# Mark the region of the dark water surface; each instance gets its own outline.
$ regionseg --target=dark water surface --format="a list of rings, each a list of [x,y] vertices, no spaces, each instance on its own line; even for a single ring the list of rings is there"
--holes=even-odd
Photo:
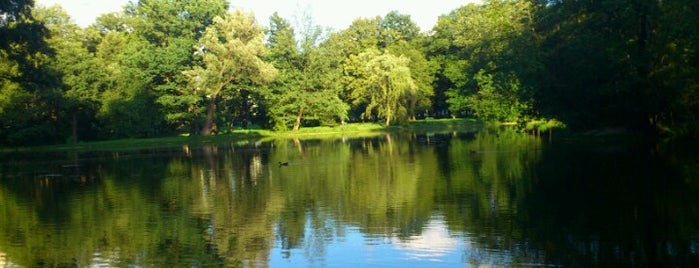
[[[295,140],[119,152],[71,153],[3,153],[0,158],[0,267],[408,267],[550,266],[577,267],[608,266],[668,267],[699,266],[699,153],[690,146],[615,145],[563,140],[548,141],[506,130],[485,130],[471,133],[415,134],[394,134],[362,139]]]

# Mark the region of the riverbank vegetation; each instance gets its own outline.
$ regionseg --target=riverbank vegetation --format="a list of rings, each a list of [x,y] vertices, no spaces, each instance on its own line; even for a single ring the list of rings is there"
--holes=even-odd
[[[543,133],[561,125],[576,131],[611,128],[666,137],[698,135],[699,119],[699,30],[696,26],[699,2],[690,0],[588,1],[488,0],[480,4],[468,4],[440,17],[433,29],[419,29],[409,16],[395,12],[372,18],[357,18],[347,29],[324,29],[305,17],[298,26],[274,14],[269,25],[259,25],[251,14],[231,9],[227,0],[166,1],[160,0],[131,1],[121,12],[100,15],[92,25],[82,28],[74,24],[61,6],[34,6],[32,1],[0,1],[0,145],[5,146],[52,144],[78,144],[85,141],[162,137],[226,135],[255,126],[271,131],[299,131],[311,127],[341,127],[350,122],[379,122],[386,128],[420,119],[472,117],[484,121],[510,122],[529,132]]]
[[[485,123],[471,119],[437,119],[433,120],[416,120],[403,125],[386,128],[382,123],[352,123],[343,125],[310,127],[293,130],[276,131],[267,129],[256,128],[246,129],[232,129],[222,133],[207,136],[186,134],[177,136],[148,138],[136,138],[116,139],[101,141],[83,141],[75,143],[48,145],[0,148],[0,152],[37,151],[128,151],[141,149],[162,148],[185,146],[195,147],[210,144],[232,143],[241,144],[258,143],[271,140],[284,139],[304,140],[309,139],[348,138],[370,137],[403,132],[408,130],[412,133],[429,133],[455,131],[462,132],[474,132],[483,128]]]

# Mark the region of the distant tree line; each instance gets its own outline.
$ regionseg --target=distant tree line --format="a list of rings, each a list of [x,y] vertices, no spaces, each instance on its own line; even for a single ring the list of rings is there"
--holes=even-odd
[[[61,6],[35,7],[32,0],[0,0],[0,145],[44,144],[135,137],[154,137],[185,133],[208,135],[239,127],[261,127],[280,130],[361,121],[375,121],[388,125],[426,117],[475,117],[483,120],[525,123],[529,121],[557,119],[576,130],[616,127],[668,136],[697,135],[699,122],[699,0],[603,0],[581,1],[547,0],[489,0],[460,7],[441,17],[432,30],[418,28],[408,15],[391,12],[382,17],[360,18],[340,31],[321,28],[306,17],[296,26],[274,13],[268,26],[258,25],[252,14],[230,10],[227,0],[166,1],[144,0],[131,2],[120,12],[104,14],[85,29],[74,24]]]

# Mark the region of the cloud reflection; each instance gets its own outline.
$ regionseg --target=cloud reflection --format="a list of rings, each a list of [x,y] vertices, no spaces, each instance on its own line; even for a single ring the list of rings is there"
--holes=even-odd
[[[392,238],[392,242],[396,248],[404,252],[406,257],[410,260],[417,260],[439,262],[443,262],[443,257],[457,251],[458,248],[461,248],[459,239],[451,235],[448,230],[447,226],[441,217],[437,217],[430,220],[428,224],[423,228],[422,233],[418,236],[412,236],[407,239]]]

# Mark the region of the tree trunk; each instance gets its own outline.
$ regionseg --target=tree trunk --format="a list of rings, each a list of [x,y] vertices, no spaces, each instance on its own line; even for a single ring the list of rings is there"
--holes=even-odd
[[[205,136],[210,136],[213,131],[214,127],[214,123],[213,121],[216,108],[215,98],[212,98],[207,109],[207,113],[205,119],[204,125],[200,131],[200,135]]]
[[[385,119],[385,127],[388,127],[390,124],[392,114],[392,110],[390,108],[386,108]],[[391,107],[389,106],[387,105],[387,107]]]
[[[303,108],[300,108],[297,114],[296,120],[293,126],[293,131],[298,131],[300,127],[302,117],[303,113]]]

